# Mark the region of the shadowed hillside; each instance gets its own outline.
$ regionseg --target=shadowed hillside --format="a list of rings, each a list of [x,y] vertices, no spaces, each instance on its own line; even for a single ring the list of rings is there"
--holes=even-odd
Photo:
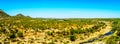
[[[0,17],[8,17],[9,15],[0,9]]]

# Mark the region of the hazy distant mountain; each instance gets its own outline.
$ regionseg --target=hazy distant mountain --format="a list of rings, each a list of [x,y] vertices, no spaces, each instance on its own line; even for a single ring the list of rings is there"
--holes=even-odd
[[[20,13],[15,16],[19,17],[24,17],[24,15]]]
[[[8,17],[9,15],[0,9],[0,17]]]

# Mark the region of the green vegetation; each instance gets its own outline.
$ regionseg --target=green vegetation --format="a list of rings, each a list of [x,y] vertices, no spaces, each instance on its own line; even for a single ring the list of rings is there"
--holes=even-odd
[[[49,35],[53,35],[53,33],[49,31],[46,33]]]
[[[16,38],[15,34],[13,33],[8,36],[11,38]]]
[[[21,32],[19,32],[17,33],[18,37],[23,37],[23,33]]]
[[[76,37],[75,35],[70,35],[70,39],[71,41],[75,41]]]
[[[107,44],[117,44],[118,41],[120,41],[120,31],[119,33],[120,29],[120,19],[115,19],[112,25],[112,27],[113,27],[111,31],[116,32],[114,36],[113,34],[108,40],[107,38]]]
[[[35,43],[33,44],[38,43],[38,44],[40,43],[51,44],[55,44],[59,43],[68,44],[72,43],[74,44],[79,43],[77,44],[82,43],[81,41],[86,41],[90,39],[94,40],[91,38],[98,37],[100,35],[102,35],[110,31],[114,32],[114,33],[107,37],[104,37],[100,39],[97,39],[104,42],[107,44],[116,44],[119,40],[120,42],[120,18],[76,18],[62,19],[46,18],[32,18],[27,16],[21,15],[23,14],[18,14],[15,16],[10,16],[1,11],[0,12],[0,16],[4,16],[5,17],[0,17],[0,43],[3,42],[1,43],[5,42],[9,42],[12,43],[12,41],[18,42],[21,43]]]

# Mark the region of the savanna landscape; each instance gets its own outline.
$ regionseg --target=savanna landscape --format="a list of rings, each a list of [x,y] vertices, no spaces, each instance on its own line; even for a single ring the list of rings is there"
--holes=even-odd
[[[2,10],[0,10],[0,44],[120,44],[120,18],[33,18],[29,16],[25,16],[22,14],[18,14],[15,16],[11,16],[6,13]]]

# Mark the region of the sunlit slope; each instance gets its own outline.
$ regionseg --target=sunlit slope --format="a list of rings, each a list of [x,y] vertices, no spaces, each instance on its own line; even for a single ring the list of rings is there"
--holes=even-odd
[[[25,17],[11,16],[13,17],[0,18],[0,43],[6,44],[4,43],[16,44],[20,44],[24,43],[25,44],[32,44],[30,43],[35,44],[78,44],[89,40],[90,39],[95,38],[93,37],[97,37],[106,33],[112,30],[114,21],[112,20],[114,19],[103,19],[105,18],[101,19],[97,18],[96,19],[90,18],[92,19],[83,18],[67,19],[62,19],[46,18],[35,18]],[[108,39],[103,39],[106,40]],[[106,42],[105,40],[104,42]]]

